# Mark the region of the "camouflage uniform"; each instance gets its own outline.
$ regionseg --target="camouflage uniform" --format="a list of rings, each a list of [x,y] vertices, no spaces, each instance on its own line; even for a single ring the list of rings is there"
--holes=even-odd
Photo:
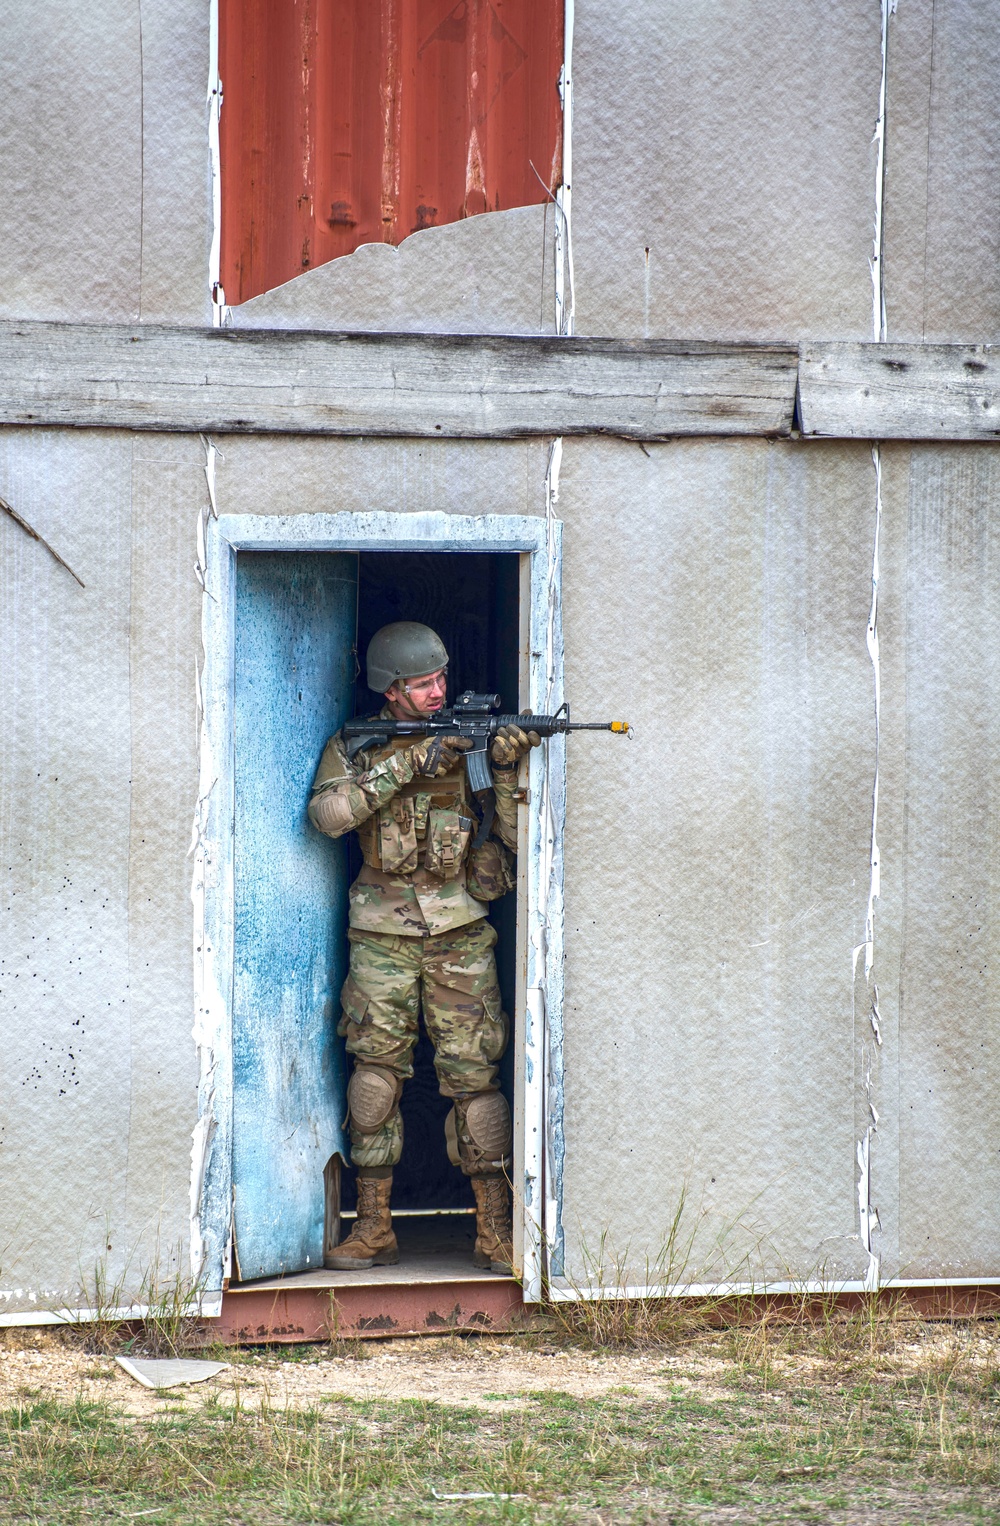
[[[457,1100],[497,1089],[497,1064],[507,1044],[508,1020],[502,1010],[493,950],[497,935],[485,919],[488,902],[512,887],[511,851],[516,847],[516,771],[494,773],[496,813],[489,838],[477,849],[472,846],[477,827],[462,760],[441,779],[416,776],[408,754],[414,736],[366,750],[349,761],[339,732],[327,743],[315,780],[308,813],[315,827],[334,838],[357,830],[365,863],[349,894],[350,971],[341,992],[343,1013],[338,1031],[356,1060],[391,1073],[400,1083],[411,1076],[421,1000],[441,1093]],[[352,1162],[359,1167],[392,1167],[402,1152],[402,1124],[398,1112],[375,1132],[361,1133],[351,1122]],[[454,1141],[448,1147],[457,1165]]]

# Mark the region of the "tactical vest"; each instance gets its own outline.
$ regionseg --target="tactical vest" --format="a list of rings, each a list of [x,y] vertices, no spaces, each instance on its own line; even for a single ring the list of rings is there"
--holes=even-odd
[[[469,802],[465,764],[460,759],[455,768],[443,777],[430,780],[418,776],[402,787],[396,795],[356,829],[365,864],[392,874],[413,874],[421,867],[445,881],[457,877],[467,856],[476,824]],[[370,768],[395,752],[406,750],[416,739],[400,737],[368,753],[365,766]]]

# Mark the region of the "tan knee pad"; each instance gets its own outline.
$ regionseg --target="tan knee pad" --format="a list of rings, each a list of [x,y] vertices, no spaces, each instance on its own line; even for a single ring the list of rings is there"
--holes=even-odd
[[[499,1091],[487,1091],[456,1101],[446,1124],[446,1135],[449,1141],[449,1154],[467,1175],[491,1174],[509,1169],[511,1162],[512,1132],[510,1111],[505,1097]],[[453,1134],[456,1153],[452,1154],[451,1135]]]
[[[397,1113],[402,1087],[402,1081],[390,1071],[376,1066],[356,1064],[346,1093],[352,1126],[361,1134],[376,1134]]]

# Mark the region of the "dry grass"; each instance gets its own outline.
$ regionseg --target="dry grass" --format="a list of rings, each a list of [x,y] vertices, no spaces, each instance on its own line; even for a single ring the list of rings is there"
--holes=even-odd
[[[143,1416],[129,1416],[113,1403],[55,1399],[27,1388],[0,1417],[0,1470],[6,1480],[0,1522],[64,1523],[131,1518],[189,1526],[317,1522],[380,1526],[437,1520],[648,1526],[687,1523],[811,1521],[917,1526],[932,1522],[1000,1522],[1000,1331],[990,1322],[929,1326],[883,1295],[847,1310],[829,1300],[742,1303],[737,1310],[697,1308],[685,1327],[675,1300],[665,1326],[654,1308],[611,1332],[623,1354],[611,1358],[594,1347],[595,1328],[556,1330],[511,1342],[456,1338],[426,1347],[417,1342],[367,1347],[369,1359],[357,1365],[340,1346],[281,1353],[240,1352],[230,1391],[167,1396]],[[452,1377],[453,1401],[384,1397],[378,1374],[411,1363],[426,1376],[436,1360]],[[276,1403],[284,1374],[314,1368],[312,1387],[298,1406]],[[348,1369],[369,1386],[367,1399],[338,1392]],[[579,1385],[584,1368],[609,1375],[601,1393]],[[441,1494],[523,1495],[524,1499],[439,1500]],[[503,1394],[489,1393],[491,1362],[502,1374]],[[8,1343],[29,1341],[31,1332],[9,1332]]]
[[[64,1326],[85,1350],[97,1355],[129,1354],[150,1357],[175,1357],[203,1342],[199,1314],[201,1287],[187,1275],[174,1271],[164,1271],[158,1254],[142,1273],[137,1290],[126,1291],[133,1281],[129,1264],[113,1279],[104,1260],[97,1262],[91,1272],[81,1276],[77,1310]],[[142,1318],[132,1317],[132,1308],[143,1309]],[[172,1259],[178,1264],[181,1259],[179,1252]]]

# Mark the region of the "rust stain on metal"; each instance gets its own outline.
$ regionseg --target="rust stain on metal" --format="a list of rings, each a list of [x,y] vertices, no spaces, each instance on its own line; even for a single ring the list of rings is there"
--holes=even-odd
[[[398,1322],[388,1314],[364,1316],[358,1319],[358,1329],[372,1333],[388,1333],[394,1331],[398,1328]]]
[[[502,1331],[522,1328],[526,1315],[520,1287],[513,1279],[476,1277],[465,1283],[393,1283],[323,1286],[310,1281],[300,1282],[292,1275],[282,1290],[257,1288],[252,1284],[232,1287],[224,1294],[220,1319],[212,1325],[213,1339],[232,1344],[269,1342],[280,1343],[337,1338],[382,1338],[395,1335],[439,1334],[445,1331]]]
[[[562,118],[557,86],[563,52],[564,0],[286,0],[220,0],[219,42],[223,105],[220,128],[222,180],[222,282],[228,303],[239,303],[368,242],[397,244],[411,233],[485,212],[545,202],[560,182]],[[548,167],[547,186],[535,171]]]

